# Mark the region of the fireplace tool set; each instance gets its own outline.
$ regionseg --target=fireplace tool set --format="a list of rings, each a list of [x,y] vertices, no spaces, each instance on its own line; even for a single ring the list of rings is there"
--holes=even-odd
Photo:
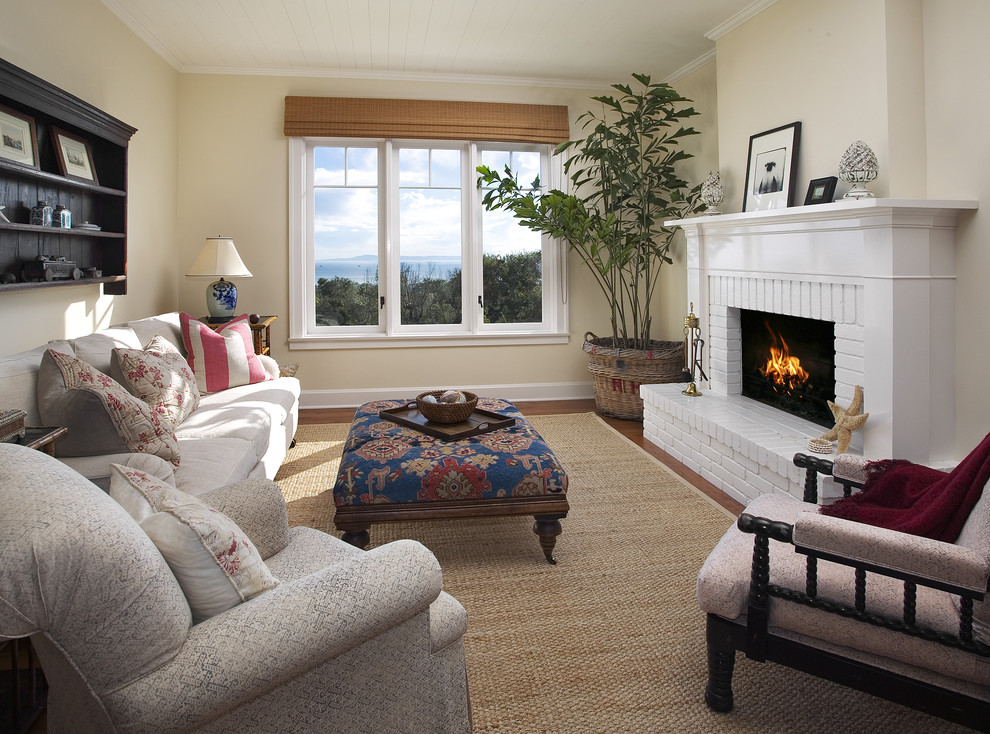
[[[681,382],[689,382],[688,387],[681,393],[687,396],[697,397],[702,395],[696,384],[695,370],[701,379],[707,380],[708,378],[703,369],[702,364],[704,341],[701,337],[700,320],[693,312],[693,302],[690,302],[689,315],[684,318],[684,338],[685,366],[682,372]]]

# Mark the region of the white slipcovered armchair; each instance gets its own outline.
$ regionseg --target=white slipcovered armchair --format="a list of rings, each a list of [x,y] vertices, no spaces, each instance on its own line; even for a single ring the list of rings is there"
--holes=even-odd
[[[440,566],[428,550],[414,541],[400,541],[366,552],[312,528],[288,528],[284,500],[277,486],[264,479],[242,481],[201,498],[233,519],[250,538],[281,585],[195,625],[185,596],[158,549],[131,516],[107,494],[60,462],[40,452],[0,442],[0,639],[31,637],[49,681],[48,731],[95,732],[471,732],[463,641],[468,619],[462,606],[443,591]]]

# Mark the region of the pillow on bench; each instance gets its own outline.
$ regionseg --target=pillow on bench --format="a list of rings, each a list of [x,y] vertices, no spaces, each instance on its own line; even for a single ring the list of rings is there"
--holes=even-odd
[[[155,454],[177,466],[180,462],[178,444],[171,423],[107,375],[78,358],[48,349],[43,355],[38,374],[37,394],[40,417],[45,425],[68,427],[68,433],[56,442],[56,456],[86,456],[126,452]]]
[[[278,586],[277,581],[246,534],[227,516],[193,496],[185,493],[144,472],[113,463],[109,494],[134,518],[155,544],[168,564],[187,598],[195,622],[200,622]]]
[[[180,313],[180,321],[188,362],[195,375],[200,391],[208,393],[221,391],[232,387],[260,382],[273,379],[266,370],[254,350],[253,338],[246,314],[236,318],[215,330],[184,313]]]
[[[155,411],[169,420],[173,426],[178,426],[198,407],[201,395],[193,372],[177,348],[161,336],[155,336],[144,350],[115,348],[111,351],[110,376],[126,388],[129,392],[145,402]]]

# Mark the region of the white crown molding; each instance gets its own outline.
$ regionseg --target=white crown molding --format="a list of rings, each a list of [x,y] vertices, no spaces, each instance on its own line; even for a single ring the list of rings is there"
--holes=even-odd
[[[127,5],[117,0],[101,0],[102,4],[106,7],[120,20],[142,41],[171,66],[178,71],[181,67],[181,62],[160,42],[156,36],[147,29],[129,9]]]
[[[343,70],[308,68],[263,68],[179,66],[177,71],[186,74],[221,75],[244,75],[331,78],[386,81],[448,83],[586,89],[604,89],[610,87],[611,83],[598,80],[575,80],[534,77],[507,77],[478,75],[440,74],[421,72],[396,72],[353,70]]]
[[[542,400],[566,400],[589,399],[595,396],[592,382],[573,383],[512,384],[508,385],[468,386],[462,388],[483,396],[495,396],[513,402],[520,402]],[[300,409],[334,408],[347,408],[354,407],[373,400],[408,400],[435,386],[426,387],[323,390],[306,390],[301,393],[299,404]]]
[[[757,0],[741,10],[733,16],[704,35],[712,41],[716,41],[721,37],[747,21],[775,3],[778,0]]]
[[[666,78],[665,83],[672,84],[716,60],[716,51],[714,48],[677,70]]]

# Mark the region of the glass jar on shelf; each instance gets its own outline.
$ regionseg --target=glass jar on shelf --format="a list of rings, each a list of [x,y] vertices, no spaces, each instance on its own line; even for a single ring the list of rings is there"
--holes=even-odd
[[[55,208],[52,215],[52,226],[58,228],[71,229],[71,211],[59,204]]]
[[[53,209],[46,200],[39,200],[36,206],[32,207],[30,211],[30,225],[51,227],[53,223]]]

